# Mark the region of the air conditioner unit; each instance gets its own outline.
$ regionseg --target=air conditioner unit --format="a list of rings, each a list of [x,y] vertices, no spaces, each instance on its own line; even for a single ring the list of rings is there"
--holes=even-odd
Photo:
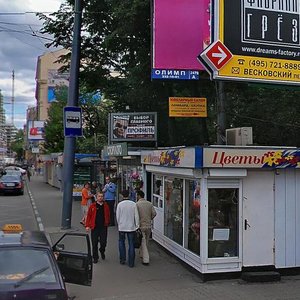
[[[226,132],[226,144],[229,145],[239,145],[243,146],[247,145],[251,145],[253,144],[253,140],[252,127],[240,127],[242,128],[237,128],[227,129]]]

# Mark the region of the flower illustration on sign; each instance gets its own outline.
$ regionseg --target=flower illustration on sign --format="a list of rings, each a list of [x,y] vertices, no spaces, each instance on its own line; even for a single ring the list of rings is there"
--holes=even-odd
[[[169,150],[161,152],[160,159],[160,165],[163,166],[169,166],[174,167],[179,165],[180,163],[180,159],[184,157],[184,153],[183,150],[179,149],[175,149],[177,150]]]
[[[268,167],[283,168],[300,168],[300,149],[296,149],[298,150],[288,150],[270,151],[264,154],[264,163],[262,167],[264,168]]]

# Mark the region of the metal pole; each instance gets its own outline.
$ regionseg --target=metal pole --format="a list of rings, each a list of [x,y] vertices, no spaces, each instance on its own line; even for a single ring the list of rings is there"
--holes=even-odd
[[[221,145],[225,144],[225,138],[226,122],[225,95],[224,86],[224,82],[218,80],[217,85],[217,134],[217,145]]]
[[[69,229],[71,226],[72,206],[73,192],[73,174],[74,168],[75,148],[76,142],[75,137],[65,137],[64,144],[63,178],[64,188],[63,198],[62,219],[61,225],[62,229]],[[79,90],[79,77],[80,55],[80,44],[81,38],[80,38],[82,15],[82,7],[81,0],[75,0],[75,13],[73,33],[72,51],[71,56],[70,75],[70,79],[68,93],[68,106],[78,106]]]

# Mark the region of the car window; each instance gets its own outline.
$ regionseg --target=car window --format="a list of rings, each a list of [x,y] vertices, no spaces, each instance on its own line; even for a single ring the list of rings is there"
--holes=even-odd
[[[1,177],[1,180],[4,181],[19,181],[20,179],[20,177],[16,175],[5,175]]]
[[[71,252],[75,253],[86,254],[88,253],[88,250],[85,236],[71,236],[67,235],[63,237],[63,239],[59,242],[58,247],[59,247],[63,246],[63,250],[67,252]]]
[[[54,272],[48,252],[46,250],[32,249],[13,249],[9,248],[7,249],[0,249],[0,284],[9,283],[15,283],[29,275],[38,270],[45,269],[45,271],[39,273],[32,277],[27,283],[38,282],[49,283],[53,283],[58,282]]]

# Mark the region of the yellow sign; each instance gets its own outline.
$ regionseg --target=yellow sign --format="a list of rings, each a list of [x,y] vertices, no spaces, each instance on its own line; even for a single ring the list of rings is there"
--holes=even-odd
[[[275,83],[296,84],[300,84],[300,38],[298,21],[300,18],[300,1],[288,1],[263,1],[233,0],[229,1],[223,0],[215,0],[215,11],[214,18],[215,28],[214,37],[227,47],[233,57],[220,68],[218,69],[212,67],[213,75],[213,79],[226,79]],[[218,59],[222,62],[224,59],[220,53],[213,53],[214,59]]]
[[[294,82],[300,80],[300,62],[295,61],[266,58],[258,57],[236,56],[234,55],[232,59],[219,71],[219,75],[221,76],[249,78],[269,80],[288,81]]]
[[[169,116],[172,117],[207,117],[207,99],[205,98],[197,98],[177,97],[170,97],[169,100]]]
[[[6,224],[2,227],[2,231],[6,233],[17,233],[22,232],[23,229],[21,224]]]

